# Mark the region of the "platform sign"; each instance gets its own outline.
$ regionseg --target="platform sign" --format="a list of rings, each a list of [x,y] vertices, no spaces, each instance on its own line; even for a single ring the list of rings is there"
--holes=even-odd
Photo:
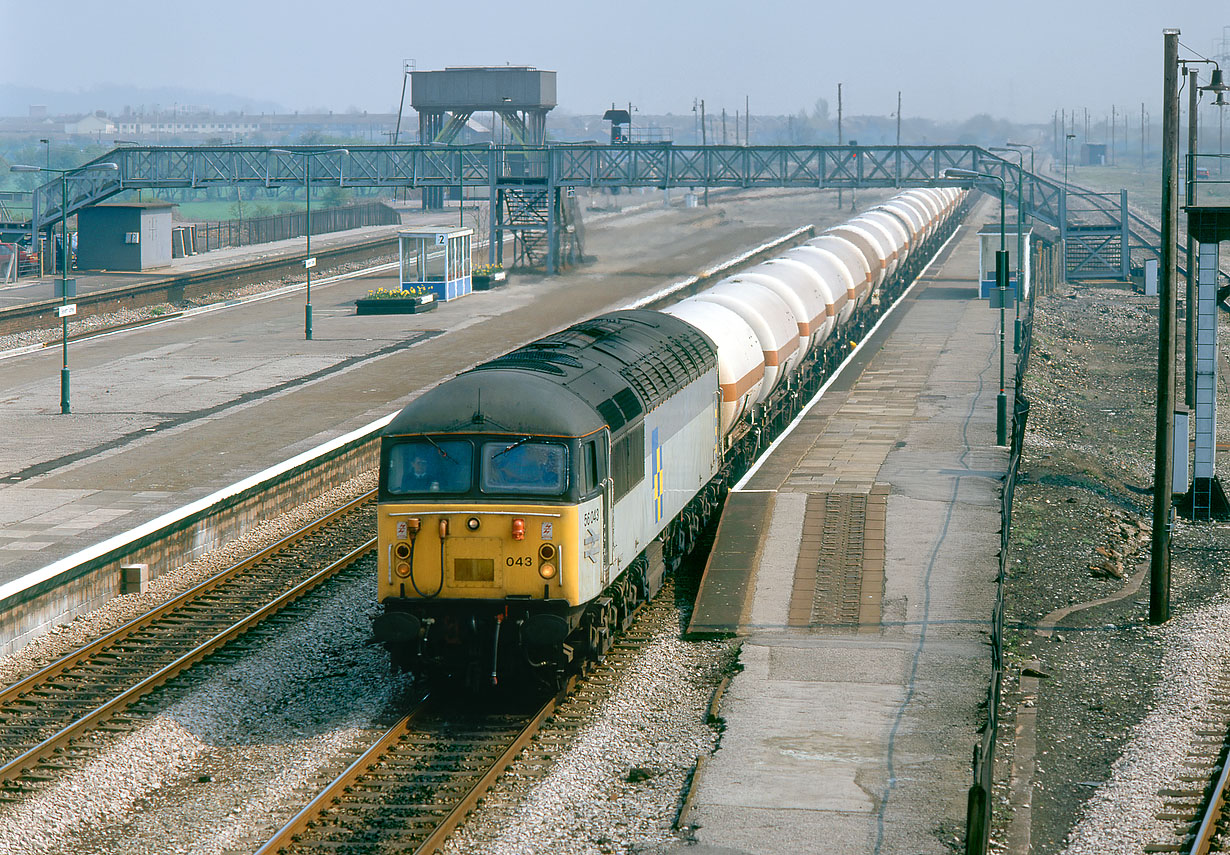
[[[304,262],[304,267],[308,269],[314,268],[317,263],[317,257],[309,257]]]
[[[57,307],[57,316],[63,318],[75,315],[77,312],[77,304],[69,304],[63,306]]]
[[[1015,287],[1003,289],[996,287],[989,288],[989,307],[992,309],[1012,309],[1015,305]]]

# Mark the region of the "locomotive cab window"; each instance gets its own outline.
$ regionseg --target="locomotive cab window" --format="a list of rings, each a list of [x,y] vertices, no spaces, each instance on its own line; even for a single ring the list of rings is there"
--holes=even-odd
[[[562,444],[522,439],[511,443],[505,440],[484,443],[481,450],[480,486],[484,492],[553,495],[560,495],[567,487],[567,449]]]
[[[606,463],[605,456],[600,449],[605,449],[605,443],[600,444],[598,439],[583,442],[580,448],[580,466],[578,476],[578,489],[582,498],[590,497],[601,489],[606,476]]]
[[[472,481],[472,446],[466,441],[436,440],[399,443],[390,449],[387,476],[388,491],[395,494],[422,493],[464,493],[470,489]]]

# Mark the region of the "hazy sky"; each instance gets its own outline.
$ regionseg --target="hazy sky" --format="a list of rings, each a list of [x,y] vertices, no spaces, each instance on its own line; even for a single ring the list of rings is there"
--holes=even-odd
[[[901,89],[904,115],[951,119],[982,113],[1025,121],[1048,121],[1056,108],[1087,108],[1100,118],[1115,104],[1160,115],[1162,27],[1180,27],[1183,42],[1206,57],[1230,30],[1230,5],[1224,0],[1035,0],[1031,2],[860,2],[614,0],[610,2],[362,0],[358,2],[223,0],[189,5],[138,0],[109,3],[56,0],[43,4],[4,0],[8,27],[0,83],[79,91],[101,83],[180,86],[271,100],[291,110],[336,109],[396,110],[403,59],[414,59],[421,71],[452,65],[525,64],[557,72],[559,105],[571,113],[590,113],[630,101],[645,113],[690,112],[694,97],[704,97],[710,110],[741,108],[747,95],[754,113],[796,112],[825,97],[836,111],[836,83],[842,82],[847,113],[890,114]]]

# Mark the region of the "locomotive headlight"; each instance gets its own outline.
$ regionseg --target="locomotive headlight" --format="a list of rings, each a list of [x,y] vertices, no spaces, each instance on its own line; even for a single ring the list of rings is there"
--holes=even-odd
[[[410,575],[410,564],[403,561],[398,563],[395,568],[396,574],[400,577],[405,578]]]
[[[558,554],[558,550],[555,544],[547,542],[540,544],[538,554],[541,562],[538,569],[541,577],[546,580],[554,578],[557,572],[557,564],[556,559]]]
[[[475,517],[470,517],[466,523],[467,528],[471,531],[477,531],[480,526],[480,522],[479,518]]]
[[[411,550],[409,544],[402,542],[396,545],[393,551],[395,556],[399,559],[404,561],[409,558]]]

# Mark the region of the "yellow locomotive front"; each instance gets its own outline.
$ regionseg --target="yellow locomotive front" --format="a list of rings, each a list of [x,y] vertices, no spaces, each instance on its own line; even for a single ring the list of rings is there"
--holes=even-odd
[[[596,317],[551,334],[446,381],[409,403],[383,430],[380,467],[378,590],[382,610],[372,628],[401,667],[474,688],[497,683],[557,684],[568,671],[600,656],[636,607],[653,593],[665,572],[666,550],[688,540],[675,518],[716,473],[711,438],[716,430],[717,359],[711,342],[696,329],[672,316],[646,310],[628,310]],[[663,448],[676,448],[674,468],[664,477]]]
[[[401,668],[474,688],[501,682],[501,674],[526,683],[557,681],[571,663],[575,646],[588,638],[585,608],[606,583],[606,428],[599,416],[579,403],[549,402],[536,378],[501,371],[496,384],[474,372],[455,379],[411,404],[386,428],[382,442],[378,515],[377,591],[383,610],[374,620],[373,631]],[[473,390],[472,408],[464,403]]]
[[[579,504],[569,493],[568,445],[557,438],[518,439],[473,437],[464,439],[423,437],[391,444],[385,468],[390,475],[379,511],[379,599],[562,599],[572,606],[580,605],[581,584],[577,575],[584,546],[579,524]]]

